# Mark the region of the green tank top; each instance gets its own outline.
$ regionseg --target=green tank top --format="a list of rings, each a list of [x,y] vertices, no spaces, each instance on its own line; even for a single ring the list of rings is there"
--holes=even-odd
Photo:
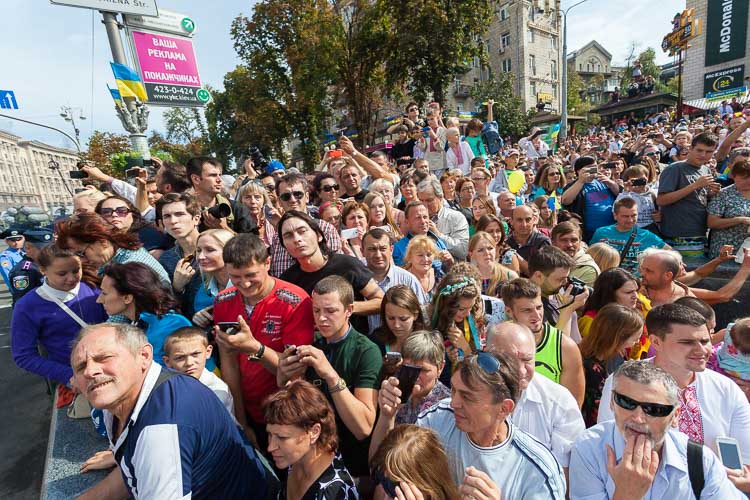
[[[535,371],[538,373],[559,384],[562,367],[561,341],[562,335],[559,330],[545,322],[544,327],[543,335],[536,347]]]

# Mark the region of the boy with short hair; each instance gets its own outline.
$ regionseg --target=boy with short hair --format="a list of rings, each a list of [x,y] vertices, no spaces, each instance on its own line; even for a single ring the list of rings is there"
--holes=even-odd
[[[234,405],[233,398],[226,383],[206,368],[206,361],[211,357],[213,346],[209,344],[206,335],[201,329],[194,327],[183,327],[173,332],[165,339],[163,347],[163,360],[167,367],[195,378],[208,387],[214,392],[234,418]]]

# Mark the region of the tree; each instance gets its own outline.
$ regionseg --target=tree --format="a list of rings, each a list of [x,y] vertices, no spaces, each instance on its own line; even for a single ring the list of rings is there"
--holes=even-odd
[[[176,107],[170,109],[164,113],[164,117],[166,129],[166,139],[181,144],[189,143],[198,137],[203,138],[206,134],[206,128],[202,117],[198,108],[182,108]]]
[[[335,35],[330,28],[340,21],[326,0],[266,0],[255,5],[254,13],[251,19],[239,15],[233,22],[230,32],[237,52],[252,84],[253,98],[272,110],[273,114],[288,123],[302,143],[301,149],[306,168],[311,168],[319,161],[320,137],[325,130],[326,118],[330,116],[331,98],[328,90],[335,77],[336,67]],[[236,112],[255,113],[256,109],[236,108]]]
[[[513,74],[503,72],[493,76],[487,81],[476,83],[471,90],[471,96],[475,102],[485,103],[490,99],[495,101],[493,108],[493,118],[497,121],[501,137],[511,136],[515,138],[523,137],[528,131],[530,127],[530,114],[523,113],[522,99],[513,92]],[[487,120],[487,109],[485,104],[480,113],[481,120]]]
[[[678,79],[676,76],[671,78],[665,83],[667,84],[663,84],[663,92],[673,93],[674,94],[678,94]]]
[[[487,0],[420,0],[416,1],[390,0],[380,0],[384,8],[383,14],[391,23],[386,69],[389,82],[394,85],[404,83],[408,93],[418,102],[423,103],[430,97],[442,104],[449,84],[456,77],[466,72],[470,61],[476,57],[484,65],[486,57],[483,36],[489,25],[487,21],[492,15],[491,2]]]
[[[567,105],[568,111],[572,113],[575,110],[579,110],[584,101],[583,100],[581,94],[584,90],[584,84],[580,75],[575,69],[572,64],[569,64],[567,74]]]
[[[117,168],[113,167],[111,159],[114,155],[125,153],[130,151],[132,147],[129,139],[127,135],[108,132],[94,131],[89,139],[87,146],[87,151],[81,155],[83,160],[90,161],[109,175],[115,176],[123,174]]]
[[[654,48],[649,47],[640,53],[637,58],[641,64],[641,73],[644,78],[649,75],[653,77],[658,83],[661,70],[655,61],[656,54]],[[622,80],[621,89],[626,89],[632,79],[633,67],[628,59],[628,65],[622,75]],[[633,46],[633,51],[635,48],[635,43]]]

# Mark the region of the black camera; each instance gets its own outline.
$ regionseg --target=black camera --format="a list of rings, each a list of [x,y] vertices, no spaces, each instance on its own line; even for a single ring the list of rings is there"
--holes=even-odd
[[[251,146],[248,151],[251,159],[253,160],[254,168],[258,171],[264,171],[268,165],[268,161],[263,155],[257,146]]]
[[[229,204],[225,203],[220,203],[207,209],[207,213],[212,216],[216,218],[223,218],[228,217],[231,213],[231,208]]]
[[[573,277],[569,277],[568,282],[571,288],[570,294],[574,297],[583,293],[584,293],[587,287],[585,282],[577,278]]]

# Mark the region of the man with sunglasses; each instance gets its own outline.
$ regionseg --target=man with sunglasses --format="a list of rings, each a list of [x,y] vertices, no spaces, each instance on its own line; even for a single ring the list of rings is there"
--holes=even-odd
[[[284,176],[276,184],[276,194],[283,212],[294,210],[306,213],[313,217],[325,236],[327,247],[331,253],[341,253],[342,243],[340,234],[335,227],[319,219],[315,207],[308,206],[309,193],[307,180],[304,175],[291,173]],[[277,231],[271,244],[270,250],[272,259],[270,273],[273,277],[279,277],[297,261],[291,256],[282,243],[279,233],[280,228],[277,227]]]
[[[678,385],[670,374],[649,361],[630,361],[623,364],[614,374],[614,389],[610,397],[601,399],[613,412],[614,419],[596,425],[582,434],[573,446],[570,465],[570,498],[609,498],[616,499],[671,498],[675,499],[692,498],[697,488],[700,499],[740,499],[744,497],[730,482],[722,464],[711,450],[702,447],[697,458],[692,459],[687,436],[675,429],[685,408],[680,400]],[[698,467],[704,480],[702,490],[689,472],[694,467]]]
[[[518,369],[516,361],[505,355],[486,352],[479,352],[458,362],[451,378],[451,397],[420,413],[416,425],[434,430],[440,438],[448,456],[454,481],[459,485],[463,482],[467,467],[472,466],[488,475],[496,484],[502,497],[507,499],[526,498],[565,499],[565,483],[562,469],[552,453],[539,442],[514,424],[510,418],[520,394]],[[372,435],[371,450],[377,449],[384,436],[395,426],[395,416],[401,403],[401,392],[392,380],[383,384],[377,398],[381,413]]]
[[[702,443],[716,451],[716,438],[723,436],[737,439],[744,463],[750,464],[750,404],[738,386],[730,379],[705,367],[712,350],[711,340],[705,317],[694,310],[679,304],[664,304],[651,310],[646,318],[646,328],[656,355],[650,362],[669,373],[676,382],[681,409],[676,425],[680,431],[696,442]],[[606,380],[602,393],[597,422],[601,423],[613,418],[613,409],[609,403],[613,389],[613,376]]]
[[[0,273],[8,289],[12,289],[11,284],[8,277],[10,272],[23,258],[26,252],[23,251],[25,240],[21,230],[15,228],[11,228],[4,231],[2,235],[8,248],[0,254]]]

